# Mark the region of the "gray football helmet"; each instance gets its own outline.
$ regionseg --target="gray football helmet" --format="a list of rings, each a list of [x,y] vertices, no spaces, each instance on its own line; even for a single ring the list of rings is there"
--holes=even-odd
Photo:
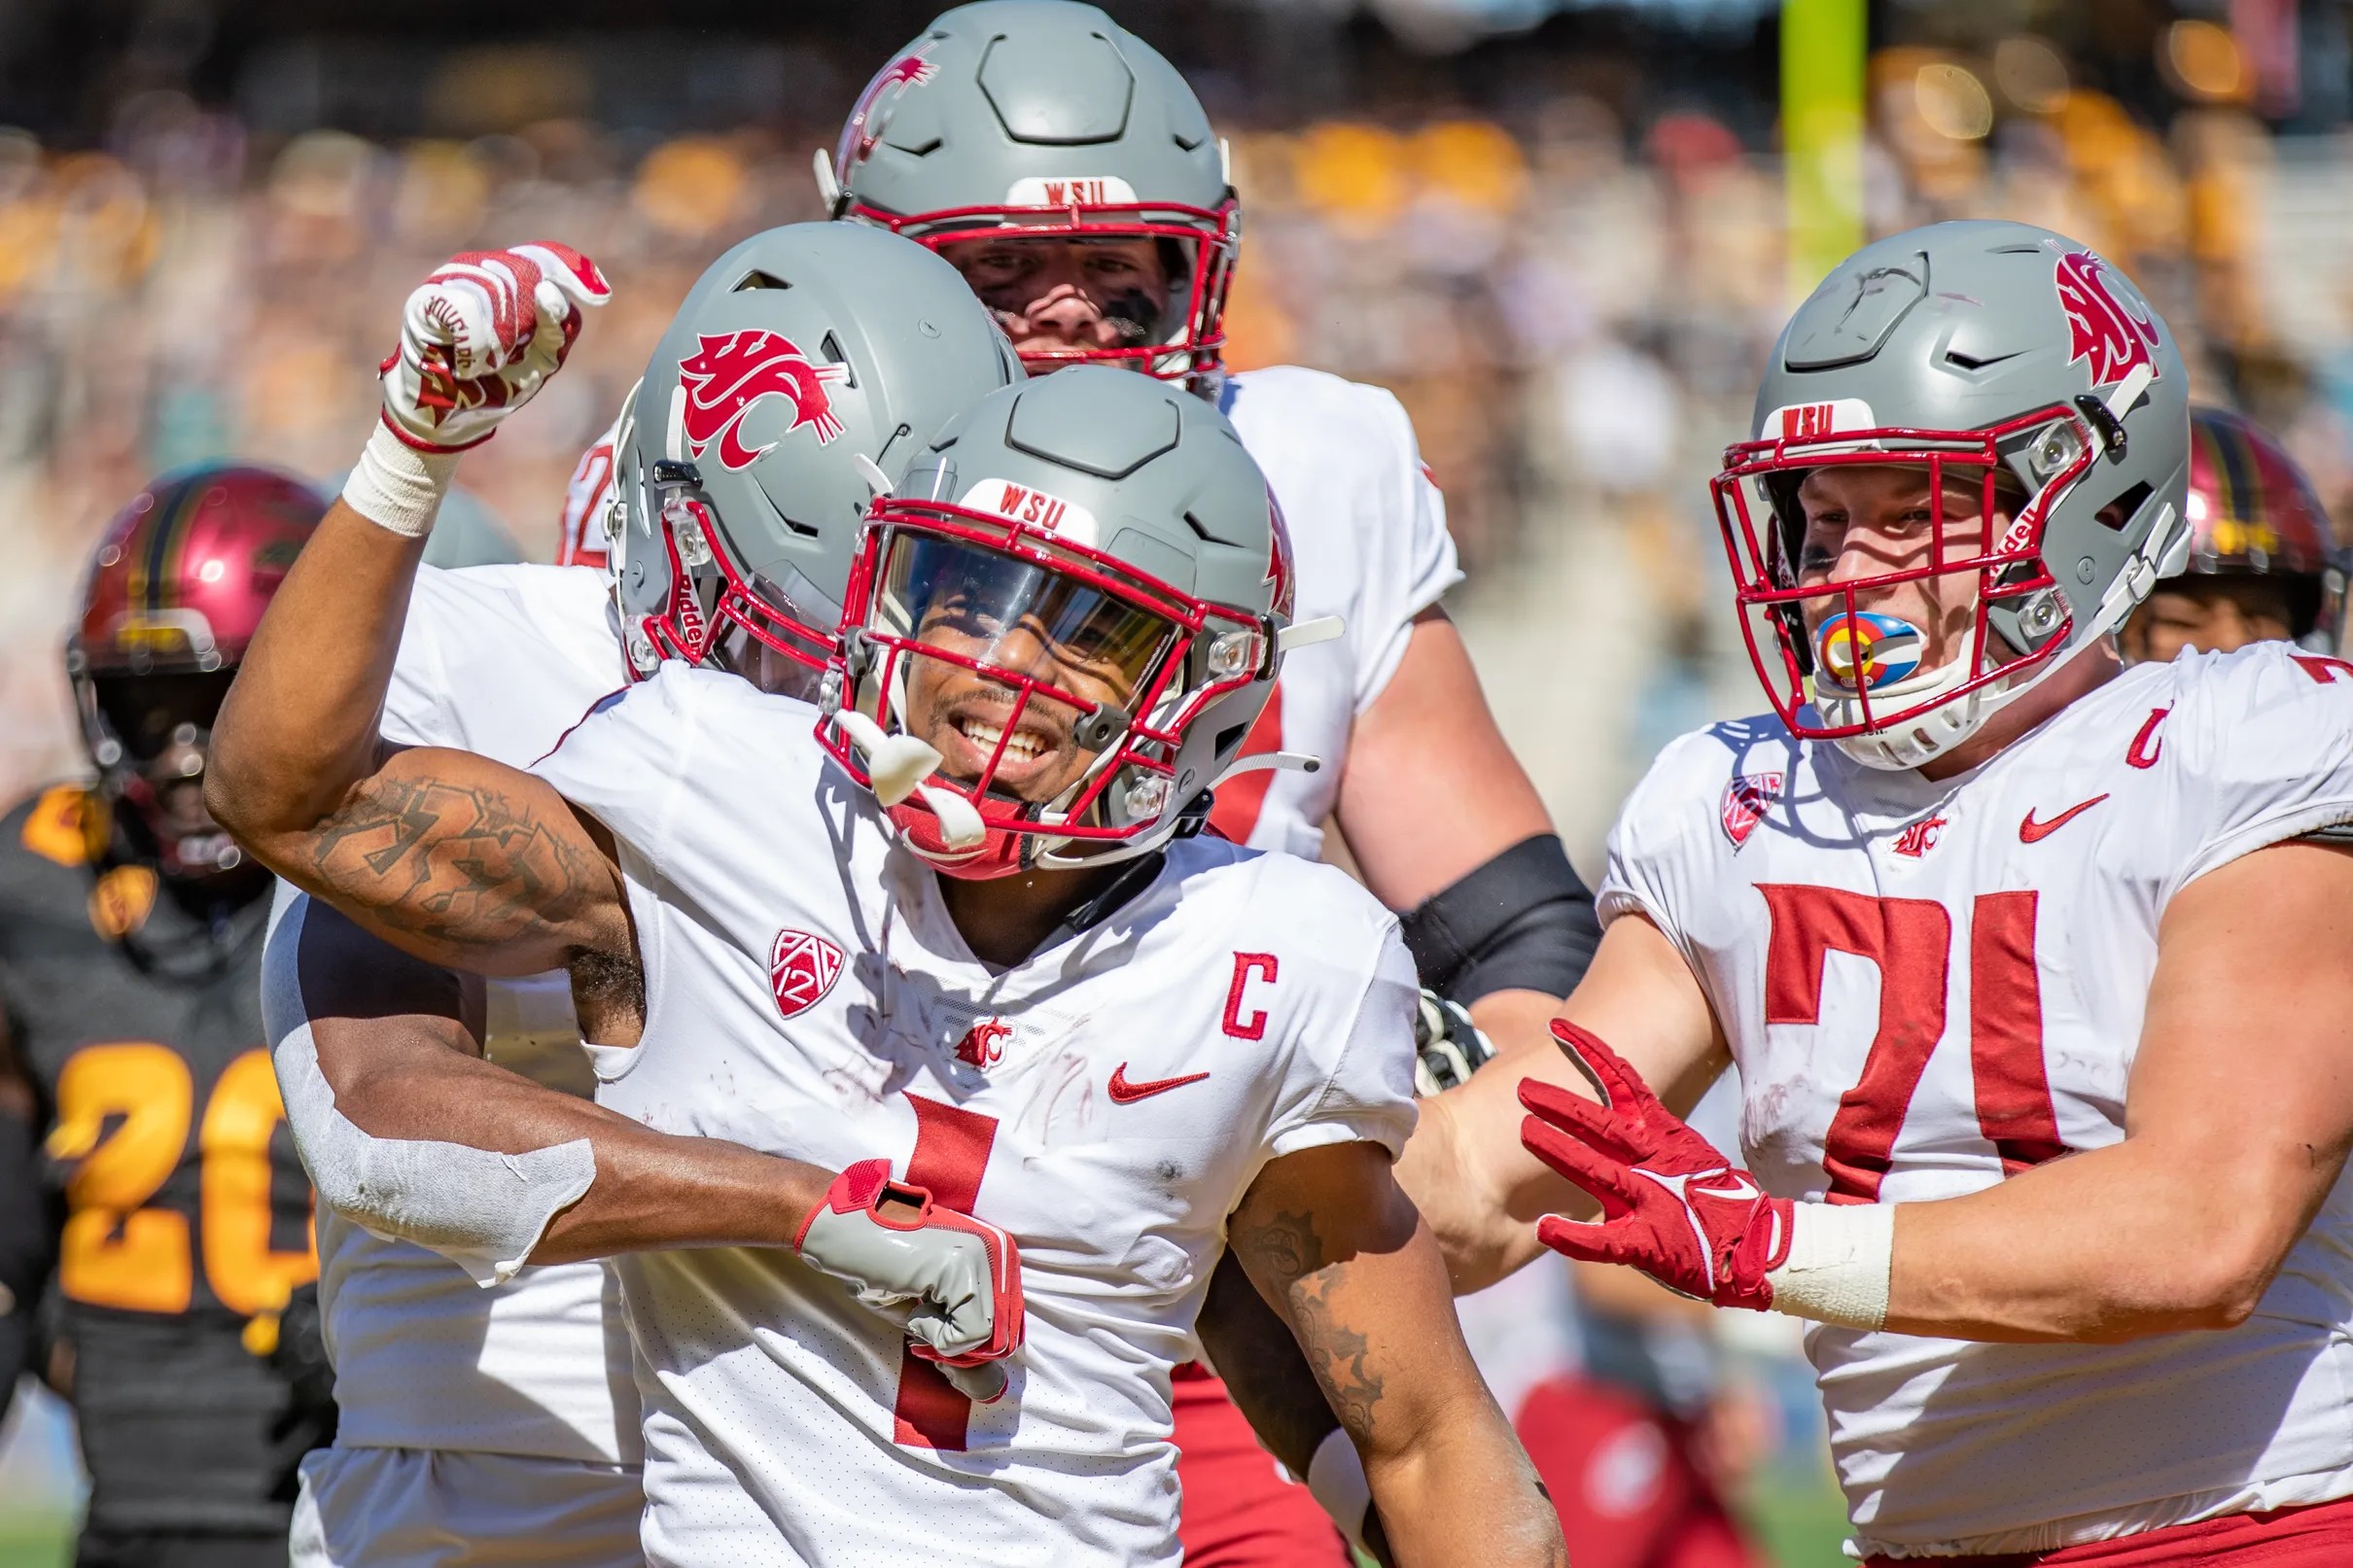
[[[1017,356],[955,269],[920,246],[872,227],[813,222],[764,231],[728,250],[694,284],[657,345],[624,414],[615,447],[613,573],[627,662],[643,678],[668,657],[719,664],[779,690],[812,689],[837,639],[842,602],[863,514],[951,416],[982,396],[1024,377]]]
[[[1128,323],[1135,341],[1106,349],[1072,349],[1032,358],[1033,371],[1084,361],[1107,362],[1206,387],[1219,371],[1224,305],[1239,237],[1239,211],[1223,150],[1191,87],[1161,54],[1094,6],[1064,0],[985,0],[947,11],[877,74],[853,108],[830,166],[819,154],[819,184],[835,216],[882,226],[931,245],[1013,231],[1042,235],[1160,240],[1172,286],[1160,320]]]
[[[2186,514],[2189,435],[2187,375],[2172,334],[2129,279],[2082,245],[2038,226],[1971,220],[1928,226],[1871,244],[1835,268],[1800,307],[1779,339],[1755,402],[1755,438],[1731,446],[1712,488],[1751,658],[1776,711],[1797,735],[1834,742],[1860,762],[1885,769],[1915,767],[1961,743],[1998,710],[2117,626],[2161,575],[2180,570],[2192,536]],[[1923,468],[1942,509],[1943,475],[1955,470],[1984,489],[1978,543],[1949,548],[1942,514],[1927,566],[1805,587],[1796,569],[1806,522],[1796,492],[1808,471],[1842,463]],[[1977,599],[1964,652],[1930,667],[1920,631],[1857,600],[1897,583],[1948,575],[1967,580]],[[1808,609],[1825,613],[1809,637]]]
[[[1330,636],[1337,624],[1293,625],[1289,541],[1263,475],[1215,408],[1179,389],[1104,366],[1081,366],[991,395],[944,429],[872,515],[852,579],[843,648],[820,695],[822,740],[890,808],[907,845],[947,874],[976,879],[1045,866],[1090,865],[1143,854],[1204,820],[1216,784],[1251,767],[1315,767],[1314,760],[1281,752],[1239,759],[1244,741],[1269,696],[1285,647]]]

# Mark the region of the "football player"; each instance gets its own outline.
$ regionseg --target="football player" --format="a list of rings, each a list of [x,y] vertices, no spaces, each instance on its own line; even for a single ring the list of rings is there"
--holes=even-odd
[[[1714,488],[1743,626],[1774,712],[1694,733],[1668,748],[1621,814],[1600,896],[1605,937],[1548,1051],[1525,1053],[1434,1104],[1400,1171],[1469,1277],[1512,1265],[1545,1242],[1576,1258],[1631,1265],[1696,1298],[1804,1318],[1860,1552],[1870,1561],[2334,1565],[2353,1556],[2353,1438],[2343,1396],[2353,1343],[2353,1201],[2340,1177],[2353,1125],[2340,1022],[2353,1002],[2353,861],[2327,835],[2353,819],[2353,666],[2278,642],[2124,667],[2112,633],[2190,549],[2188,380],[2170,331],[2125,276],[2073,241],[2021,224],[1969,221],[1914,229],[1858,251],[1796,311],[1757,397],[1754,438],[1732,447]],[[1677,1119],[1728,1063],[1739,1068],[1743,1170]],[[1599,1205],[1528,1224],[1515,1217],[1563,1201],[1563,1177]]]
[[[273,471],[214,464],[167,475],[134,497],[104,532],[87,579],[66,660],[96,782],[46,787],[0,821],[0,1103],[27,1106],[45,1156],[36,1188],[53,1203],[59,1317],[46,1371],[74,1406],[91,1489],[78,1561],[155,1568],[230,1568],[284,1563],[294,1462],[334,1431],[333,1404],[299,1396],[270,1364],[290,1294],[315,1277],[310,1193],[285,1132],[257,1002],[268,877],[208,817],[200,796],[216,712],[267,603],[325,508],[312,490]],[[37,1285],[22,1272],[4,1279],[11,1296],[29,1303]],[[12,1388],[18,1362],[0,1358]]]
[[[1095,7],[1065,0],[989,0],[944,12],[877,74],[855,105],[820,183],[837,217],[916,237],[957,264],[1010,335],[1034,375],[1075,364],[1113,364],[1186,386],[1226,413],[1272,485],[1294,544],[1301,619],[1339,618],[1339,645],[1291,666],[1248,737],[1247,755],[1320,757],[1317,771],[1269,768],[1220,789],[1211,821],[1234,841],[1317,857],[1333,821],[1368,889],[1396,912],[1430,998],[1424,1041],[1431,1061],[1467,1047],[1469,1067],[1485,1058],[1484,1036],[1536,1043],[1598,940],[1590,895],[1569,865],[1540,798],[1494,725],[1461,639],[1438,602],[1461,578],[1439,494],[1405,412],[1388,392],[1294,366],[1230,373],[1223,367],[1224,306],[1238,257],[1242,213],[1220,143],[1190,86],[1159,52]],[[1314,1505],[1275,1472],[1215,1376],[1196,1363],[1177,1389],[1188,1559],[1201,1568],[1343,1558]],[[1243,1393],[1264,1438],[1304,1476],[1352,1539],[1364,1511],[1344,1440],[1329,1412],[1268,1404],[1273,1383]],[[1229,1263],[1208,1337],[1229,1372],[1255,1358],[1246,1341],[1253,1302]]]
[[[350,1419],[339,1443],[305,1463],[293,1541],[298,1565],[412,1564],[462,1538],[468,1563],[642,1563],[639,1411],[616,1292],[591,1247],[519,1269],[534,1237],[515,1234],[484,1251],[480,1218],[438,1211],[398,1164],[374,1163],[366,1194],[323,1174],[332,1202],[321,1223],[325,1307]],[[950,269],[910,243],[831,225],[802,225],[756,234],[717,260],[689,293],[664,339],[667,368],[640,466],[662,457],[672,398],[769,399],[737,427],[752,441],[782,433],[791,418],[778,389],[823,388],[811,414],[843,439],[803,437],[734,471],[743,521],[729,557],[761,580],[825,578],[788,564],[817,540],[842,561],[882,462],[901,470],[915,450],[901,425],[936,426],[964,402],[1021,375],[1017,361]],[[383,1105],[431,1129],[436,1092],[503,1097],[546,1121],[550,1139],[603,1139],[583,1040],[602,1041],[610,994],[584,975],[580,1017],[564,973],[474,983],[415,961],[299,899],[271,938],[268,1019],[296,1132],[315,1168],[334,1170]],[[421,573],[408,605],[380,728],[388,745],[463,747],[521,767],[546,752],[594,702],[626,681],[621,604],[660,612],[629,623],[676,640],[699,625],[725,631],[698,653],[750,668],[766,648],[743,635],[740,612],[680,565],[666,522],[641,515],[640,548],[617,598],[605,572],[520,565]],[[469,257],[444,268],[409,306],[419,331],[528,268],[559,293],[547,315],[560,326],[604,297],[596,272],[552,245]],[[781,1174],[732,1149],[669,1141],[655,1147],[677,1179],[705,1178],[659,1213],[693,1225],[725,1224],[748,1186],[767,1204]],[[439,431],[418,403],[399,404],[400,431],[416,441]],[[603,1244],[657,1244],[667,1233],[643,1225]],[[419,337],[404,345],[420,366],[430,355]],[[437,551],[452,519],[443,512],[432,536]]]
[[[277,864],[420,957],[503,967],[593,969],[643,1006],[600,1095],[639,1137],[687,1131],[852,1168],[792,1239],[806,1263],[843,1211],[865,1212],[900,1168],[936,1220],[971,1207],[1028,1236],[1029,1349],[979,1401],[790,1251],[727,1246],[637,1255],[621,1265],[647,1396],[648,1555],[658,1561],[1023,1555],[1048,1521],[1066,1557],[1165,1560],[1175,1551],[1166,1388],[1228,1230],[1336,1391],[1403,1561],[1439,1558],[1464,1507],[1488,1520],[1486,1551],[1508,1561],[1556,1561],[1559,1533],[1454,1328],[1440,1261],[1388,1183],[1389,1156],[1410,1123],[1412,976],[1392,922],[1339,874],[1177,835],[1237,754],[1278,668],[1289,577],[1265,482],[1212,408],[1144,380],[1097,370],[994,394],[935,440],[867,533],[846,597],[849,646],[827,659],[822,745],[813,709],[678,660],[582,722],[541,767],[594,815],[579,817],[546,784],[460,751],[380,753],[369,729],[419,532],[447,469],[378,439],[232,702],[215,805]],[[650,385],[634,419],[679,443],[654,473],[668,514],[704,535],[735,470],[784,439],[822,444],[830,434],[801,377],[694,413]],[[599,1155],[583,1188],[548,1192],[538,1250],[645,1214],[651,1173]],[[440,1127],[479,1148],[553,1153],[481,1105],[449,1103]],[[394,793],[409,795],[390,859],[360,850]],[[499,417],[530,390],[507,381],[458,403]],[[520,349],[445,356],[474,374]],[[1002,1356],[1020,1340],[1000,1312],[986,1351]]]
[[[2303,471],[2273,437],[2242,415],[2197,404],[2191,408],[2191,466],[2187,512],[2193,531],[2186,572],[2161,581],[2123,627],[2119,644],[2128,661],[2168,661],[2186,648],[2225,653],[2259,640],[2292,640],[2321,653],[2336,650],[2348,563],[2324,506]]]

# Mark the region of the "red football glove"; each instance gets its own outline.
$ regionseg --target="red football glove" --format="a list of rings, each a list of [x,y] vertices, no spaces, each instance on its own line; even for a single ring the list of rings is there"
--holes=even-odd
[[[847,1282],[860,1302],[897,1320],[909,1335],[911,1353],[950,1368],[970,1368],[1008,1357],[1021,1347],[1026,1330],[1018,1247],[1000,1228],[934,1203],[929,1190],[892,1179],[888,1161],[876,1158],[850,1167],[840,1173],[804,1223],[794,1247],[805,1262]],[[990,1378],[989,1385],[1001,1392],[1001,1378]]]
[[[399,345],[380,365],[384,424],[402,440],[424,453],[449,453],[487,441],[504,416],[530,399],[565,360],[581,327],[583,307],[602,306],[611,290],[595,263],[569,246],[544,240],[498,251],[462,253],[444,263],[407,297]]]
[[[1558,1019],[1551,1027],[1556,1039],[1595,1083],[1604,1098],[1600,1105],[1557,1086],[1528,1078],[1520,1085],[1520,1099],[1529,1113],[1521,1131],[1524,1146],[1601,1203],[1602,1220],[1586,1224],[1548,1214],[1538,1222],[1538,1237],[1547,1246],[1575,1259],[1633,1266],[1675,1292],[1719,1306],[1768,1309],[1774,1296],[1766,1274],[1787,1257],[1792,1230],[1792,1202],[1766,1196],[1753,1179],[1665,1107],[1628,1064],[1596,1035]]]

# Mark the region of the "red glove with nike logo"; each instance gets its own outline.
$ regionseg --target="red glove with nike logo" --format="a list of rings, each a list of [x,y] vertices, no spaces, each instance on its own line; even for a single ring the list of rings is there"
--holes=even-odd
[[[1598,1037],[1563,1020],[1554,1021],[1552,1033],[1603,1095],[1599,1105],[1558,1086],[1531,1079],[1522,1081],[1523,1143],[1529,1151],[1600,1202],[1600,1222],[1579,1223],[1556,1214],[1541,1218],[1537,1235],[1545,1245],[1575,1259],[1633,1266],[1679,1294],[1726,1307],[1771,1309],[1775,1295],[1768,1274],[1786,1260],[1793,1232],[1793,1202],[1766,1196],[1753,1179],[1663,1105],[1631,1067]]]

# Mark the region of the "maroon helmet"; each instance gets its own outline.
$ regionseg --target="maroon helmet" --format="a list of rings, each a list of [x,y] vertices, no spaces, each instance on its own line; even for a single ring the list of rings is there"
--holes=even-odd
[[[2285,588],[2294,639],[2333,650],[2339,631],[2347,557],[2309,479],[2274,437],[2243,415],[2214,407],[2193,404],[2188,516],[2193,535],[2186,574],[2271,575]]]
[[[243,854],[202,810],[200,784],[212,725],[234,672],[273,594],[327,507],[324,498],[294,478],[253,467],[209,465],[166,474],[132,499],[108,527],[93,558],[65,655],[87,745],[109,801],[127,808],[133,844],[167,877],[199,878],[236,870]]]

